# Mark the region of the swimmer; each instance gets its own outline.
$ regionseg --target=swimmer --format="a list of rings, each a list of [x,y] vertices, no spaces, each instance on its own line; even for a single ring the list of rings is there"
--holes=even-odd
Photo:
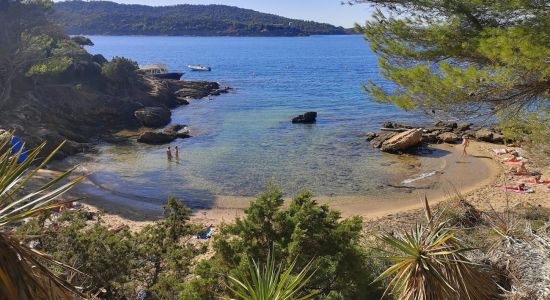
[[[169,146],[168,145],[166,153],[167,157],[167,158],[170,162],[172,160],[172,156],[171,147]]]
[[[178,159],[179,159],[179,147],[177,146],[175,146],[175,158]]]

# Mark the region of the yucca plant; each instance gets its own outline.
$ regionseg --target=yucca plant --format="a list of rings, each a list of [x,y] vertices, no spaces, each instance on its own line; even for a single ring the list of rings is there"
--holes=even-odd
[[[425,199],[425,206],[428,222],[426,226],[418,224],[409,232],[399,235],[385,234],[379,237],[385,248],[379,249],[387,254],[386,259],[393,264],[374,281],[389,280],[384,296],[390,292],[399,299],[419,300],[476,299],[490,299],[496,294],[496,285],[488,273],[482,270],[480,266],[467,259],[465,253],[474,249],[464,247],[456,235],[457,231],[449,227],[447,222],[438,222],[432,215],[427,199]]]
[[[247,270],[237,272],[236,276],[228,276],[229,282],[228,287],[233,293],[237,297],[242,300],[303,300],[310,299],[318,293],[314,291],[306,294],[303,290],[304,288],[314,275],[315,271],[312,271],[312,262],[308,263],[298,274],[293,274],[296,267],[296,259],[284,269],[282,264],[276,265],[275,259],[273,255],[269,254],[265,265],[261,265],[254,260],[249,265]]]
[[[61,145],[40,162],[38,158],[45,144],[41,145],[35,149],[24,153],[24,147],[16,147],[20,149],[16,152],[11,142],[13,137],[11,133],[5,133],[1,136],[0,145],[0,292],[0,299],[19,299],[23,300],[38,299],[74,299],[84,297],[77,290],[50,272],[44,264],[51,264],[67,268],[69,267],[36,250],[30,248],[20,242],[10,233],[11,227],[27,218],[67,204],[55,202],[72,187],[84,179],[80,177],[62,184],[68,177],[74,169],[69,170],[32,191],[27,192],[29,181],[34,178],[38,171],[46,165],[63,145]]]

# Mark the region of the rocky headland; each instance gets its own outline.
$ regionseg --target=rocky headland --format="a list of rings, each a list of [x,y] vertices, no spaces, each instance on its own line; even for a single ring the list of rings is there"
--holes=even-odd
[[[123,129],[135,129],[143,126],[153,128],[140,137],[140,141],[152,143],[168,142],[179,137],[189,137],[189,131],[186,125],[179,125],[159,131],[152,129],[167,126],[171,120],[170,110],[181,105],[187,105],[193,100],[228,92],[229,88],[221,88],[217,82],[162,80],[142,75],[132,87],[118,88],[100,84],[38,84],[32,89],[17,96],[18,101],[8,108],[0,111],[0,129],[13,131],[25,141],[30,149],[43,141],[47,142],[46,151],[51,150],[65,140],[67,144],[57,153],[61,157],[92,149],[94,141]]]

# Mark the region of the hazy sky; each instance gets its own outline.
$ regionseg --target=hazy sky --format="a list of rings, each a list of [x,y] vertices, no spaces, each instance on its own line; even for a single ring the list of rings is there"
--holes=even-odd
[[[356,5],[352,6],[346,5],[341,5],[341,0],[155,0],[151,1],[143,0],[114,0],[114,2],[130,4],[141,4],[155,6],[181,4],[185,3],[192,4],[221,4],[235,6],[252,9],[262,12],[277,14],[286,17],[324,22],[336,25],[348,27],[352,27],[355,22],[362,24],[370,16],[371,12],[368,5]]]

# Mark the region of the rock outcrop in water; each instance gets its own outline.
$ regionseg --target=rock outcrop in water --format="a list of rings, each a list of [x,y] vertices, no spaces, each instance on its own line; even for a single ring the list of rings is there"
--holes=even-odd
[[[171,119],[171,113],[169,109],[162,107],[145,107],[138,110],[134,112],[134,115],[139,121],[143,126],[152,127],[161,127],[166,125],[170,123]]]
[[[374,148],[379,148],[383,151],[396,153],[408,150],[418,146],[422,143],[457,143],[465,136],[470,138],[493,143],[504,143],[504,137],[501,131],[498,127],[487,127],[474,129],[472,123],[458,124],[454,122],[439,121],[434,123],[434,127],[416,127],[393,122],[384,122],[381,133],[371,132],[366,133],[366,139]]]
[[[30,148],[37,146],[43,141],[48,142],[45,151],[50,151],[64,140],[68,141],[57,155],[61,157],[84,151],[92,147],[91,141],[98,137],[110,134],[121,129],[136,129],[143,125],[134,113],[139,110],[148,107],[161,107],[165,112],[182,104],[178,98],[186,98],[193,99],[216,94],[220,88],[219,84],[212,82],[200,82],[165,80],[148,77],[140,77],[139,83],[130,88],[120,89],[100,82],[98,83],[80,84],[77,89],[73,84],[52,84],[39,82],[32,90],[13,98],[18,99],[9,108],[0,110],[0,129],[12,130],[24,140]],[[166,126],[166,119],[159,123],[147,123],[147,126]]]
[[[187,125],[182,125],[176,124],[178,125],[173,125],[166,128],[162,130],[152,131],[146,131],[140,135],[137,141],[141,143],[152,144],[164,144],[169,143],[173,141],[178,138],[190,138],[190,131]]]
[[[399,133],[386,140],[382,143],[381,150],[385,152],[389,152],[393,153],[406,150],[411,148],[416,147],[421,143],[422,131],[421,127],[416,129],[411,129],[401,133]]]
[[[317,114],[317,112],[307,112],[302,115],[300,115],[292,119],[292,123],[298,123],[307,124],[311,124],[316,122]]]

